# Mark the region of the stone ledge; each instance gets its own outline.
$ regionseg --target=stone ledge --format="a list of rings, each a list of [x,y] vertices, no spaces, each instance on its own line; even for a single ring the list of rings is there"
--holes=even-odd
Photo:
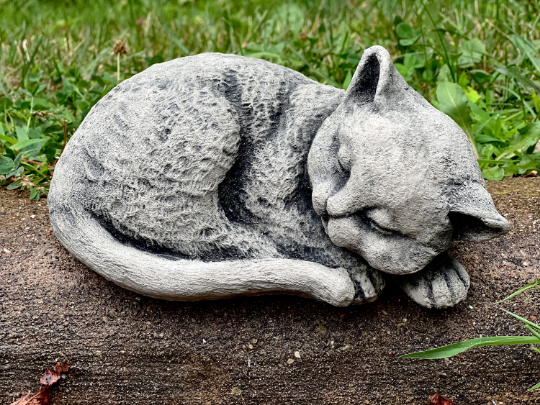
[[[448,360],[429,361],[398,359],[399,355],[481,336],[526,334],[524,327],[502,312],[494,302],[540,276],[540,178],[516,178],[488,184],[499,211],[510,221],[514,229],[504,238],[477,244],[458,244],[450,252],[462,262],[471,275],[472,284],[467,301],[450,310],[429,310],[415,305],[401,292],[390,285],[376,303],[342,309],[299,297],[273,296],[195,303],[167,302],[140,296],[113,285],[72,258],[51,234],[45,201],[31,202],[23,192],[0,191],[0,402],[10,404],[18,394],[39,388],[38,377],[58,359],[70,359],[73,368],[53,391],[53,404],[165,404],[292,403],[424,404],[434,391],[453,399],[458,405],[539,403],[540,393],[527,393],[527,388],[540,380],[540,357],[526,346],[481,348]],[[532,290],[504,306],[525,317],[540,316],[539,293]]]

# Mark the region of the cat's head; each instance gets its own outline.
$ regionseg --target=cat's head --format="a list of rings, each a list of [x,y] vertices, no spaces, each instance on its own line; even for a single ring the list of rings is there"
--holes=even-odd
[[[446,250],[453,240],[485,240],[508,232],[509,224],[496,210],[490,195],[487,191],[470,141],[461,128],[450,118],[430,105],[425,99],[410,87],[396,70],[387,51],[378,45],[366,50],[342,102],[335,112],[323,123],[315,138],[309,153],[308,168],[313,191],[312,198],[315,211],[320,215],[330,238],[336,245],[350,249],[365,258],[372,267],[391,274],[408,274],[421,270],[437,255]]]

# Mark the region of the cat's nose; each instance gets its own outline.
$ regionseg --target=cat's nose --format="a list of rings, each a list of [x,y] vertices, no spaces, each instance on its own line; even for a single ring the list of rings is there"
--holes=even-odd
[[[353,182],[348,182],[345,187],[328,199],[327,204],[327,211],[330,216],[339,217],[353,214],[363,208],[363,200],[358,197],[357,193],[353,193],[354,189]]]

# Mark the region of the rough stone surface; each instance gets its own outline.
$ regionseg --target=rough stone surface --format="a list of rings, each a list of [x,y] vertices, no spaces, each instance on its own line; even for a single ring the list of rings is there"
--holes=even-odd
[[[494,303],[527,283],[540,277],[540,179],[522,178],[487,184],[498,209],[512,224],[512,231],[504,237],[480,243],[459,242],[449,251],[470,273],[471,285],[468,298],[451,309],[435,310],[419,307],[390,282],[377,303],[339,308],[304,298],[279,295],[204,302],[169,302],[138,295],[114,285],[73,258],[52,235],[45,201],[33,202],[22,192],[0,190],[0,404],[10,404],[20,394],[39,389],[39,376],[58,359],[71,359],[72,369],[53,391],[53,405],[84,404],[271,404],[280,403],[319,404],[424,405],[435,391],[461,405],[513,405],[540,403],[540,392],[527,393],[527,389],[540,380],[540,357],[527,346],[480,348],[451,359],[431,361],[399,359],[399,355],[481,336],[527,334],[521,324],[501,311],[503,307],[529,319],[540,318],[540,292],[532,291],[503,305]]]
[[[294,71],[269,62],[232,55],[204,54],[156,65],[117,86],[93,108],[70,141],[56,167],[49,198],[52,226],[59,240],[75,257],[108,279],[124,287],[146,295],[173,300],[198,300],[274,292],[297,293],[339,306],[373,301],[386,285],[381,272],[402,275],[419,272],[455,240],[481,240],[505,233],[509,224],[497,213],[485,186],[469,141],[458,125],[411,89],[393,66],[390,56],[383,47],[375,46],[366,50],[347,92],[315,82]],[[442,268],[434,266],[410,279],[404,276],[401,282],[416,302],[432,307],[449,307],[465,297],[468,286],[456,261],[446,261]]]

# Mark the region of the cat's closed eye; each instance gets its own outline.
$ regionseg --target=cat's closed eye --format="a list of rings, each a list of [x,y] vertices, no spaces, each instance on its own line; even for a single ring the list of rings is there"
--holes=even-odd
[[[338,152],[338,161],[340,168],[344,174],[349,174],[351,170],[351,159],[350,154],[348,148],[341,146]]]
[[[390,225],[390,219],[389,215],[381,210],[377,209],[368,209],[359,214],[359,216],[363,222],[369,225],[373,229],[383,234],[390,235],[406,237],[400,231]]]

